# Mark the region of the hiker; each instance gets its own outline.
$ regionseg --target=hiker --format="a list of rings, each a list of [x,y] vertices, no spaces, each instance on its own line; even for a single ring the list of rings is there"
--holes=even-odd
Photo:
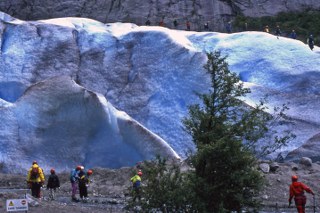
[[[186,26],[187,30],[190,31],[191,27],[191,25],[189,21],[187,19]]]
[[[304,191],[305,191],[312,194],[314,197],[314,194],[312,190],[307,186],[304,184],[300,182],[298,182],[298,177],[295,175],[293,175],[292,178],[292,183],[290,186],[289,194],[290,196],[288,202],[289,200],[289,207],[291,204],[292,198],[294,197],[295,204],[297,209],[298,213],[305,213],[306,196],[304,195]]]
[[[159,23],[159,26],[164,27],[164,21],[162,19]]]
[[[248,29],[248,23],[246,21],[244,24],[244,31],[247,31]]]
[[[178,25],[178,23],[176,19],[173,21],[174,28],[177,29]]]
[[[312,51],[314,47],[314,39],[312,34],[311,33],[307,40],[307,42],[309,46],[309,47]]]
[[[207,21],[204,25],[204,29],[205,31],[209,31],[209,22]]]
[[[41,188],[43,185],[45,181],[45,179],[43,171],[39,166],[37,162],[38,161],[33,161],[32,165],[28,172],[27,177],[27,181],[28,185],[31,190],[32,194],[33,197],[37,198],[41,198]]]
[[[292,31],[289,35],[290,38],[295,39],[297,38],[297,34],[296,34],[295,30],[292,30]]]
[[[232,31],[231,21],[229,21],[226,26],[226,29],[227,33],[231,33]]]
[[[281,37],[281,31],[279,25],[277,25],[276,29],[275,34],[277,37],[278,40],[280,35]]]
[[[267,24],[264,29],[264,32],[269,33],[270,31],[269,30],[269,26]]]
[[[82,166],[77,166],[76,168],[71,171],[70,175],[70,179],[72,190],[72,201],[78,202],[79,201],[76,197],[76,194],[78,189],[79,173],[81,169]]]
[[[140,190],[141,185],[141,181],[142,171],[140,170],[138,170],[137,174],[130,179],[132,183],[133,191],[134,195],[133,199],[134,203],[137,197],[138,198],[140,202],[141,200],[141,188]]]
[[[90,177],[92,175],[93,171],[89,169],[86,173],[85,173],[83,169],[79,171],[79,187],[80,199],[84,202],[86,202],[88,199],[88,193],[87,189],[90,182],[89,176]]]
[[[150,26],[151,24],[150,20],[148,19],[145,23],[146,26]]]
[[[49,175],[47,186],[47,190],[49,190],[49,199],[51,200],[55,200],[55,193],[57,188],[60,188],[60,182],[58,177],[55,173],[55,169],[53,168],[51,168],[50,173],[50,177]]]

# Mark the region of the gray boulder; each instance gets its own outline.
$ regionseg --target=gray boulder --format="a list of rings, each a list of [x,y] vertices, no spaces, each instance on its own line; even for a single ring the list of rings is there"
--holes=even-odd
[[[311,167],[312,165],[312,160],[310,158],[306,157],[302,157],[299,162],[299,164],[300,164],[304,166]]]

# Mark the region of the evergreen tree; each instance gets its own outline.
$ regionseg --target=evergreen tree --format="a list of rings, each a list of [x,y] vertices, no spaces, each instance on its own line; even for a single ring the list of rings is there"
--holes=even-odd
[[[211,89],[209,94],[198,94],[203,102],[202,105],[198,104],[189,107],[189,116],[183,120],[187,131],[190,133],[198,151],[190,157],[195,169],[195,182],[194,189],[206,206],[207,212],[239,211],[245,207],[255,207],[259,203],[254,199],[263,183],[263,179],[261,175],[255,168],[257,155],[263,156],[273,152],[280,147],[286,144],[293,135],[289,132],[283,136],[275,136],[275,140],[262,147],[257,147],[258,141],[266,136],[270,129],[270,125],[285,118],[284,112],[286,107],[281,108],[276,108],[274,114],[265,113],[267,109],[264,100],[254,107],[247,106],[241,99],[251,91],[244,87],[240,80],[239,76],[229,70],[226,58],[221,56],[220,52],[207,53],[208,60],[204,67],[211,76]]]

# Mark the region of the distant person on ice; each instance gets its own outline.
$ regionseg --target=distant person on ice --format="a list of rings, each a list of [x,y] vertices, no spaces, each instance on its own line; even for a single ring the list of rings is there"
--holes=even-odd
[[[45,181],[44,173],[43,172],[42,168],[40,168],[37,162],[38,161],[33,161],[32,165],[28,172],[27,177],[27,182],[30,189],[31,187],[32,196],[36,198],[41,198],[41,188],[43,185]]]
[[[232,28],[231,21],[229,21],[226,26],[226,29],[227,33],[232,33]]]
[[[142,172],[140,169],[135,176],[134,176],[130,179],[132,183],[133,191],[134,195],[133,198],[134,203],[137,198],[138,198],[140,202],[141,198],[141,180]]]
[[[277,37],[278,40],[280,35],[281,36],[282,33],[278,24],[276,28],[275,34]]]
[[[294,198],[295,203],[298,213],[305,213],[306,197],[304,194],[304,190],[305,191],[314,195],[313,191],[307,186],[304,184],[300,182],[298,182],[298,177],[295,175],[293,175],[292,178],[292,184],[290,185],[289,196],[290,196],[288,202],[289,200],[289,207],[291,204],[292,198]]]
[[[290,38],[295,39],[297,38],[297,34],[296,34],[295,30],[292,30],[292,31],[289,36]]]
[[[186,23],[186,27],[187,31],[190,31],[191,29],[191,25],[189,21],[187,19]]]
[[[309,47],[312,51],[314,47],[314,39],[312,34],[311,33],[307,40],[307,42],[309,46]]]
[[[55,200],[55,193],[57,188],[60,188],[60,182],[58,177],[55,173],[55,169],[54,171],[53,167],[50,171],[50,175],[48,179],[47,188],[48,191],[49,189],[49,199],[51,200]]]

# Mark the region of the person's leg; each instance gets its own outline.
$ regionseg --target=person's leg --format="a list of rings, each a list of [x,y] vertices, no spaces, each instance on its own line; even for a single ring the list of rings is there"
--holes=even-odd
[[[87,186],[85,185],[84,184],[83,193],[84,197],[87,198],[88,196]]]
[[[56,189],[54,189],[56,188],[52,189],[52,199],[55,200],[55,195]]]
[[[296,205],[298,213],[305,213],[305,210],[303,206],[299,205],[297,207]]]
[[[73,200],[77,200],[76,195],[78,187],[76,182],[72,182],[74,183],[71,183],[72,189],[72,198]]]
[[[35,183],[32,182],[31,185],[31,193],[33,197],[36,197],[37,193],[36,195],[36,187]]]
[[[79,191],[80,197],[82,200],[84,196],[84,192],[83,185],[79,184]]]
[[[37,198],[41,198],[41,184],[39,183],[34,183],[35,189],[35,194]]]

